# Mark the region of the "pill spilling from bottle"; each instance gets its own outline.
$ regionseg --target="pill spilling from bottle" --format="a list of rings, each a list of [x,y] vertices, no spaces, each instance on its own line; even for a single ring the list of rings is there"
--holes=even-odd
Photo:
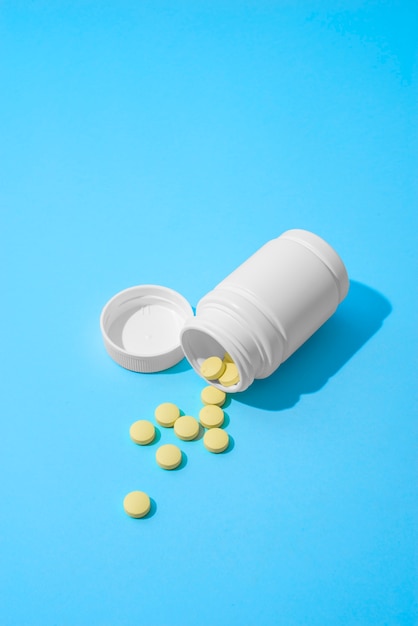
[[[177,445],[171,444],[164,444],[157,449],[156,456],[156,460],[159,466],[164,469],[168,470],[172,470],[177,468],[181,464],[182,458],[182,453],[180,449]]]
[[[130,435],[132,440],[139,445],[148,445],[154,440],[155,436],[155,427],[150,421],[146,420],[139,420],[131,425],[130,430]]]
[[[224,419],[224,412],[219,406],[215,405],[206,405],[200,410],[199,414],[199,418],[200,422],[204,427],[209,429],[213,428],[217,428],[223,425]]]
[[[220,407],[225,403],[226,397],[226,393],[223,391],[211,385],[209,385],[202,390],[201,395],[201,399],[204,405],[216,405]]]
[[[199,410],[199,420],[190,415],[183,415],[178,405],[171,402],[164,402],[157,406],[154,412],[155,422],[164,429],[172,428],[179,441],[189,442],[202,438],[205,449],[214,454],[218,455],[227,450],[230,444],[230,438],[223,426],[225,422],[225,416],[222,407],[226,400],[226,392],[209,385],[202,390],[200,397],[204,406]],[[126,495],[123,504],[126,514],[134,518],[143,518],[151,515],[151,499],[144,491],[132,491]],[[155,461],[160,468],[169,471],[182,468],[183,454],[180,447],[171,443],[166,443],[158,446],[155,456]],[[157,434],[158,430],[150,420],[142,419],[133,423],[129,430],[130,437],[134,443],[142,447],[151,445],[158,441]],[[206,370],[210,373],[216,372],[216,376],[220,376],[219,371],[223,370],[221,376],[227,372],[227,366],[232,364],[227,354],[224,359],[213,357]]]
[[[174,431],[178,438],[182,440],[188,441],[196,439],[199,433],[199,423],[193,416],[185,415],[179,417],[174,424]]]
[[[149,496],[145,492],[139,491],[132,491],[125,496],[123,504],[125,511],[130,517],[137,518],[142,518],[146,516],[150,511],[151,507],[151,502]]]

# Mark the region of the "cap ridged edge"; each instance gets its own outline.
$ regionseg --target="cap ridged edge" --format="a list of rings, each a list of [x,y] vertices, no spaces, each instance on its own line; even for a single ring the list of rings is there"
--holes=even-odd
[[[115,349],[113,345],[104,337],[104,342],[106,350],[110,357],[117,363],[124,368],[139,373],[152,373],[168,369],[181,361],[184,357],[184,353],[181,346],[177,349],[166,355],[160,355],[153,357],[142,358],[138,356],[131,356],[121,351]]]

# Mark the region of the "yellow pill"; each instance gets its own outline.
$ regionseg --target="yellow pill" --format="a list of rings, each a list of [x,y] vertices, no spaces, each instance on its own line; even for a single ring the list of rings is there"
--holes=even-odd
[[[174,425],[174,432],[180,439],[185,440],[193,440],[198,436],[199,432],[199,424],[197,420],[193,417],[188,415],[184,415],[177,419]]]
[[[172,470],[178,467],[182,460],[182,454],[180,449],[176,445],[172,444],[164,444],[157,449],[156,456],[156,460],[159,466],[167,470]]]
[[[141,491],[132,491],[125,496],[123,503],[124,509],[127,514],[131,517],[136,518],[140,518],[144,517],[149,513],[151,506],[151,502],[149,496],[145,493]]]
[[[224,420],[224,413],[222,409],[218,406],[214,405],[207,405],[200,410],[199,414],[199,418],[202,425],[207,428],[215,428],[219,427],[223,424]]]
[[[201,394],[201,398],[202,402],[206,405],[213,405],[222,406],[226,400],[226,396],[225,392],[216,388],[211,385],[209,385],[202,390]]]
[[[155,436],[155,427],[150,421],[146,420],[138,420],[131,425],[130,430],[130,436],[132,440],[136,443],[140,445],[146,445],[150,443],[154,440]]]
[[[218,381],[222,386],[228,387],[233,385],[239,382],[240,378],[239,377],[238,369],[234,363],[226,363],[225,372],[219,377]]]
[[[228,353],[225,353],[223,360],[224,363],[234,363],[233,359],[231,357]]]
[[[157,422],[162,426],[167,428],[173,426],[176,420],[180,415],[180,411],[177,405],[167,402],[159,405],[155,410],[155,417]]]
[[[229,444],[229,438],[228,433],[224,430],[220,428],[212,428],[207,430],[205,434],[203,439],[205,447],[212,453],[220,453],[226,450]]]
[[[202,376],[208,380],[215,380],[219,378],[223,373],[225,369],[225,364],[222,359],[216,356],[213,356],[206,359],[202,364],[200,368],[200,372]]]

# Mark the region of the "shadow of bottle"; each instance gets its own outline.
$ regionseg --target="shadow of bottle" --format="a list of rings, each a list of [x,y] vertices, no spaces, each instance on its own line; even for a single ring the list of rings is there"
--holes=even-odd
[[[382,294],[367,286],[355,281],[351,281],[348,295],[331,318],[304,344],[268,378],[255,381],[245,392],[234,394],[233,400],[255,407],[275,411],[291,408],[299,401],[301,395],[315,392],[321,389],[381,327],[384,320],[392,310],[390,303]]]

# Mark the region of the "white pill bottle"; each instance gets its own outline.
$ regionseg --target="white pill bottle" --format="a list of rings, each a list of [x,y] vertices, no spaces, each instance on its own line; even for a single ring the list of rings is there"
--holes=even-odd
[[[227,352],[237,366],[240,378],[238,383],[230,387],[224,387],[216,381],[210,381],[213,385],[228,392],[245,391],[254,380],[268,377],[330,317],[347,294],[349,285],[347,271],[340,257],[328,243],[318,236],[306,230],[292,229],[267,243],[235,270],[199,301],[195,316],[187,320],[180,334],[181,345],[187,358],[198,374],[203,361],[210,356],[224,357]]]

